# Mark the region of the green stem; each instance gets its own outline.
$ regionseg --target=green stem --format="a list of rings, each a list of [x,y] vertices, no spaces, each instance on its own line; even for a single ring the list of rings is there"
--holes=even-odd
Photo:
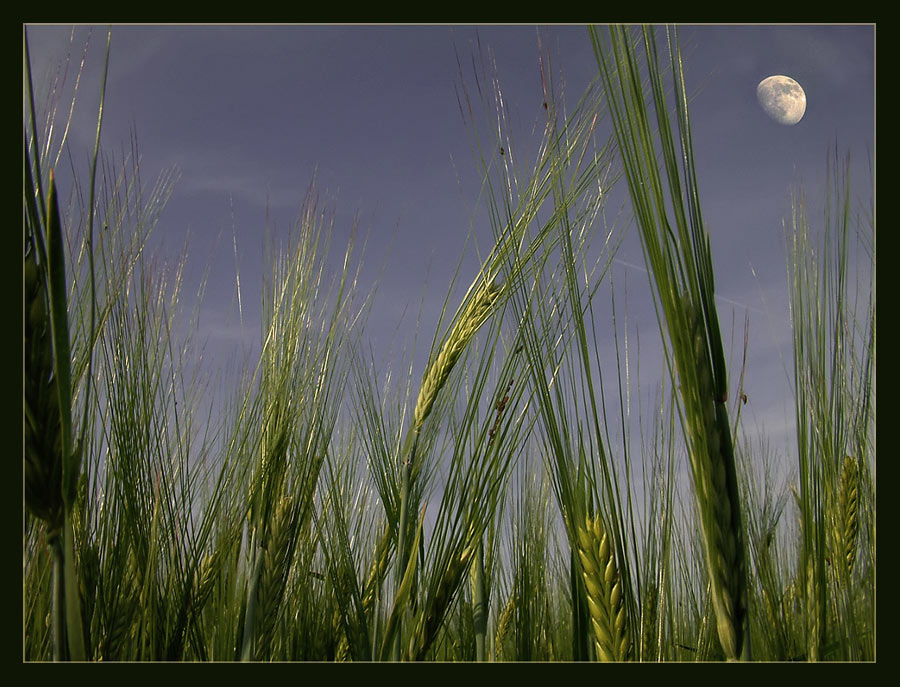
[[[487,615],[486,592],[484,574],[484,547],[482,539],[478,545],[475,556],[474,566],[473,603],[473,621],[475,634],[476,656],[476,661],[483,663],[486,659],[486,643]]]
[[[372,660],[376,660],[377,655],[379,633],[380,629],[380,624],[379,620],[381,611],[381,602],[380,583],[375,592],[375,598],[371,617],[370,615],[371,629],[371,638],[370,655]]]
[[[590,645],[588,612],[585,595],[580,577],[580,568],[573,551],[570,556],[570,581],[572,598],[573,626],[573,661],[590,661],[589,649]]]
[[[401,471],[401,504],[398,531],[397,583],[399,587],[407,566],[408,550],[406,532],[408,528],[409,493],[410,485],[410,470],[411,456],[403,460]],[[397,627],[391,657],[391,661],[399,661],[401,650],[402,621],[398,619]]]
[[[64,601],[65,594],[64,587],[64,562],[63,549],[59,533],[52,535],[49,545],[51,550],[52,566],[51,622],[51,636],[53,661],[65,661],[65,633],[64,614],[65,610]]]
[[[63,537],[64,537],[62,554],[64,570],[65,617],[70,658],[75,661],[85,661],[86,657],[81,616],[80,599],[75,568],[74,543],[74,535],[71,512],[67,509],[65,520]]]
[[[246,612],[240,661],[246,662],[251,659],[255,632],[257,595],[259,581],[263,558],[261,548],[257,543],[257,533],[255,529],[251,541],[251,577],[249,582],[246,606]]]

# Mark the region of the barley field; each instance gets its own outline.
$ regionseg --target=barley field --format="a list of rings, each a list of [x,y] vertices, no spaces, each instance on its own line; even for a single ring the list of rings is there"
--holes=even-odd
[[[76,203],[61,203],[54,171],[60,160],[38,111],[24,31],[25,113],[23,141],[23,661],[302,662],[568,662],[875,661],[875,215],[871,180],[850,179],[848,150],[827,149],[827,194],[813,200],[794,187],[784,229],[792,338],[785,366],[792,379],[796,434],[788,476],[773,468],[778,459],[763,432],[741,422],[745,354],[717,310],[712,236],[704,222],[684,73],[690,66],[675,27],[586,27],[583,37],[596,56],[596,77],[573,108],[562,108],[550,70],[543,84],[544,125],[520,152],[503,109],[501,83],[490,76],[459,90],[494,240],[477,273],[455,272],[436,330],[415,332],[429,352],[423,375],[401,358],[385,372],[374,365],[365,342],[372,288],[361,280],[361,247],[333,243],[334,215],[312,185],[291,234],[270,244],[257,356],[213,378],[203,377],[195,334],[196,294],[184,291],[184,261],[157,270],[146,246],[177,180],[168,174],[145,186],[136,156],[111,158],[101,152],[105,76],[99,93],[78,95],[97,103],[96,140],[89,174],[77,180]],[[627,304],[610,268],[626,227],[640,236],[665,371],[648,412],[630,399],[639,393],[640,345],[629,337]],[[628,196],[625,220],[607,221],[607,199],[613,185]],[[601,366],[600,339],[614,341],[615,366]]]

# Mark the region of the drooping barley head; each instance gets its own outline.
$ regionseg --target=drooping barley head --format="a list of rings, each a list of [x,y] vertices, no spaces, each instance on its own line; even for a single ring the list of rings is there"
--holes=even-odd
[[[454,324],[440,352],[426,371],[418,397],[414,413],[414,427],[419,430],[430,413],[438,392],[442,388],[463,351],[476,332],[489,316],[501,292],[501,288],[492,281],[482,284],[471,298],[466,307]]]

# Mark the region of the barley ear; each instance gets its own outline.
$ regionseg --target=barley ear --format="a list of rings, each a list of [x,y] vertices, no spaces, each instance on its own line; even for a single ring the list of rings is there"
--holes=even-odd
[[[427,605],[424,613],[420,615],[414,637],[414,647],[411,653],[418,662],[424,660],[438,633],[447,611],[459,588],[463,575],[468,569],[475,552],[475,545],[469,545],[463,551],[453,558],[442,575],[435,594]]]
[[[585,585],[598,657],[602,661],[625,661],[630,657],[631,644],[623,595],[622,581],[617,567],[611,542],[599,516],[593,518],[588,515],[583,525],[577,528],[577,549]]]
[[[858,463],[852,456],[846,456],[843,465],[841,475],[839,510],[840,522],[836,540],[840,545],[838,558],[842,561],[842,584],[846,584],[852,573],[856,556],[859,525],[859,470]]]
[[[430,413],[436,397],[463,351],[476,332],[489,316],[501,292],[501,287],[491,281],[481,284],[453,325],[438,355],[429,366],[423,379],[414,412],[414,429],[419,430]]]
[[[387,571],[390,560],[390,549],[392,532],[390,526],[386,525],[383,534],[376,547],[369,573],[364,586],[362,604],[365,617],[371,622],[376,599]]]
[[[256,656],[257,660],[264,660],[271,655],[271,650],[276,628],[276,622],[283,598],[293,551],[294,529],[292,499],[283,496],[275,506],[273,516],[273,523],[265,546],[258,595],[259,612],[257,629]]]
[[[221,558],[220,550],[216,549],[213,553],[204,555],[200,561],[198,568],[195,574],[195,590],[193,598],[194,605],[197,612],[203,607],[210,597],[220,574]]]
[[[807,641],[807,660],[813,662],[819,661],[821,657],[821,647],[820,638],[822,618],[820,612],[819,596],[818,592],[819,586],[816,579],[816,565],[813,556],[807,556],[805,580],[806,621]]]
[[[332,616],[332,631],[334,636],[338,639],[335,654],[334,661],[343,663],[351,660],[351,655],[348,635],[341,619],[341,613],[338,606],[335,605]]]
[[[497,628],[495,636],[495,654],[497,658],[503,658],[503,645],[513,621],[516,606],[515,601],[515,595],[511,594],[506,604],[500,614],[497,623]]]
[[[109,594],[100,607],[99,624],[100,629],[95,656],[98,661],[117,661],[128,655],[128,645],[138,623],[139,610],[138,605],[138,595],[134,584],[126,580],[122,582],[122,587],[114,592]]]
[[[692,435],[690,449],[696,496],[698,503],[719,639],[728,660],[739,660],[745,648],[744,626],[747,604],[747,594],[744,549],[740,518],[740,506],[735,473],[733,450],[725,403],[716,390],[707,342],[706,328],[698,311],[686,297],[683,302],[693,349],[693,366],[696,376],[696,387],[683,382],[683,392]]]

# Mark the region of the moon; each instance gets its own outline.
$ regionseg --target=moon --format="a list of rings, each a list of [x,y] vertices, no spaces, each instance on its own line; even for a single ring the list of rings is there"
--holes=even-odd
[[[783,125],[795,125],[803,118],[806,108],[806,95],[802,87],[792,78],[781,75],[773,75],[761,81],[757,87],[757,97],[760,104],[767,114],[773,119]]]

